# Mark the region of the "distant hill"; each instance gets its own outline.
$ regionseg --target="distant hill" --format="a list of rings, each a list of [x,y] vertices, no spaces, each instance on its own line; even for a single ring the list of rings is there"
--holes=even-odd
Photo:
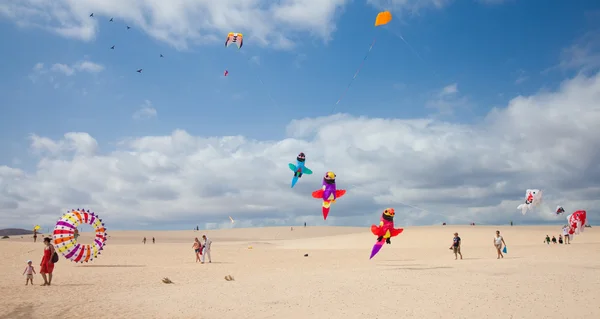
[[[33,234],[33,231],[29,230],[12,228],[7,228],[9,229],[0,229],[0,236],[9,236],[28,235]]]

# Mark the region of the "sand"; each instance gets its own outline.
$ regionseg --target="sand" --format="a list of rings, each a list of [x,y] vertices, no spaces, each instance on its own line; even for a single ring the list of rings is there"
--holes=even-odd
[[[41,276],[35,275],[35,286],[25,286],[25,277],[21,275],[29,258],[38,270],[44,244],[33,244],[30,236],[0,240],[0,289],[0,318],[49,318],[53,317],[104,318],[303,318],[370,318],[600,318],[600,232],[595,228],[588,228],[569,245],[542,244],[546,234],[559,236],[560,226],[523,227],[453,226],[409,227],[372,260],[367,259],[375,239],[366,228],[334,227],[284,227],[199,231],[145,231],[109,232],[110,238],[104,254],[92,263],[74,264],[61,257],[55,268],[53,286],[40,288]],[[213,240],[211,264],[197,264],[191,247],[193,238],[206,234]],[[507,243],[508,253],[504,259],[497,260],[492,241],[496,228],[501,231]],[[460,232],[464,260],[456,260],[449,249],[454,231]],[[163,284],[162,277],[168,277],[174,284]],[[88,240],[91,235],[83,232],[80,241]],[[235,281],[225,281],[225,275],[232,275]],[[150,240],[144,245],[141,241],[145,235]],[[153,236],[158,240],[156,244],[150,243]]]

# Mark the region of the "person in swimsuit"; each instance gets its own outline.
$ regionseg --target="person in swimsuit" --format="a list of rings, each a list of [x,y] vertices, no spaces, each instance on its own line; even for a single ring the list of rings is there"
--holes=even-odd
[[[198,238],[196,237],[194,241],[193,247],[195,254],[196,258],[196,262],[201,262],[201,251],[202,247],[200,242]]]
[[[53,275],[52,275],[54,267],[54,263],[52,261],[52,257],[55,252],[54,246],[51,243],[51,239],[47,236],[43,241],[45,245],[44,252],[42,260],[40,264],[41,268],[40,269],[40,273],[44,279],[44,283],[40,286],[50,286],[52,281]]]
[[[30,260],[27,261],[27,266],[25,269],[23,274],[26,274],[26,285],[28,285],[30,281],[32,286],[33,284],[33,274],[36,274],[34,267],[32,265],[32,261]]]
[[[503,258],[504,257],[501,251],[503,243],[506,247],[506,245],[503,238],[500,234],[500,231],[497,230],[496,232],[496,236],[494,238],[494,245],[497,251],[497,259]]]

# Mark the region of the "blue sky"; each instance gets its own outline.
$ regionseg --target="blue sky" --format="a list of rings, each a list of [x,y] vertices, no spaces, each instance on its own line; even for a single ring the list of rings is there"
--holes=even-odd
[[[111,9],[97,8],[94,18],[84,17],[82,10],[76,11],[79,21],[94,19],[97,24],[93,38],[86,41],[48,31],[40,20],[38,27],[24,26],[15,10],[0,15],[0,42],[11,44],[2,47],[0,82],[2,113],[0,120],[0,164],[34,174],[39,159],[31,155],[30,134],[59,141],[66,132],[86,132],[99,142],[99,154],[112,153],[117,142],[126,137],[169,135],[178,128],[194,136],[222,136],[239,135],[263,141],[277,141],[290,137],[288,126],[292,120],[328,116],[338,112],[370,118],[431,119],[462,125],[475,125],[483,120],[493,107],[504,108],[517,96],[557,90],[561,82],[582,70],[563,67],[565,51],[584,35],[600,27],[598,16],[600,5],[597,1],[554,2],[513,1],[491,4],[474,1],[451,1],[442,7],[424,7],[416,11],[396,6],[393,23],[376,29],[372,24],[379,9],[362,1],[354,1],[338,8],[331,21],[337,29],[323,38],[304,32],[288,32],[295,47],[283,49],[273,43],[264,45],[249,29],[233,28],[229,31],[244,33],[244,47],[240,50],[222,46],[227,32],[212,32],[223,37],[200,45],[189,40],[186,48],[177,47],[149,33],[150,27],[118,16],[110,23]],[[332,112],[335,103],[345,89],[375,37],[376,43],[359,75],[342,101]],[[156,109],[156,117],[135,120],[132,114],[144,107]],[[103,67],[98,73],[79,70],[75,66],[85,60]],[[72,66],[76,73],[70,76],[49,70],[56,63]],[[452,88],[455,83],[457,91],[442,96],[443,87]],[[40,74],[32,68],[42,62],[46,73]],[[413,49],[401,40],[399,35],[403,36]],[[12,6],[1,1],[0,8]],[[223,77],[223,70],[229,70],[229,76]]]

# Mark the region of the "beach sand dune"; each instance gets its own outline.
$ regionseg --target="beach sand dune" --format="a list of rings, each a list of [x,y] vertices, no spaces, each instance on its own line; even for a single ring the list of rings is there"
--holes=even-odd
[[[43,243],[32,243],[29,237],[0,240],[0,289],[0,318],[41,318],[58,317],[105,318],[281,318],[291,319],[326,318],[562,318],[600,318],[600,235],[595,228],[587,229],[569,245],[547,245],[542,243],[546,234],[558,236],[561,227],[553,226],[526,227],[454,226],[408,227],[372,260],[367,259],[375,239],[368,228],[334,227],[285,227],[199,231],[109,231],[110,239],[102,255],[90,264],[75,264],[61,258],[55,269],[55,278],[52,287],[40,287],[41,276],[34,277],[35,286],[25,286],[25,277],[21,275],[29,258],[38,272]],[[191,246],[194,238],[206,233],[213,241],[212,252],[213,264],[196,264]],[[507,243],[508,253],[504,259],[497,260],[492,242],[495,229],[500,229]],[[464,260],[455,261],[449,248],[455,231],[462,237]],[[225,275],[233,275],[235,281],[225,281]],[[80,241],[88,239],[90,234],[82,233]],[[174,284],[162,283],[167,276]],[[144,246],[141,241],[144,236],[149,240]],[[158,242],[152,245],[152,237]]]

